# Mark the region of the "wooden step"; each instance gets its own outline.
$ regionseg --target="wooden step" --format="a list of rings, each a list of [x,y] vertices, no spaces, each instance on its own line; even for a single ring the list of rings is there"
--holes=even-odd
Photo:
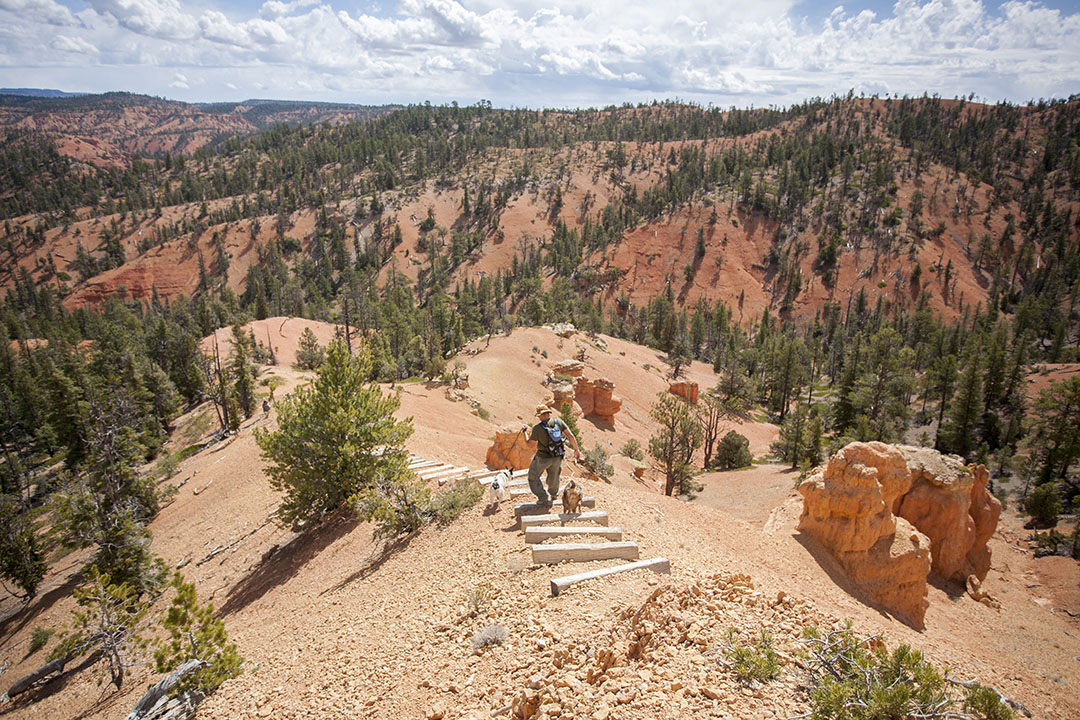
[[[550,539],[579,535],[598,537],[613,541],[622,541],[622,530],[618,527],[562,526],[533,526],[525,529],[525,543],[530,544],[538,544]]]
[[[583,562],[614,559],[635,560],[639,557],[639,548],[636,542],[605,542],[601,543],[570,543],[532,546],[532,559],[534,564],[545,563],[557,563],[566,561]]]
[[[609,525],[609,517],[607,511],[592,511],[583,513],[561,514],[526,515],[519,518],[520,525],[523,530],[533,526],[560,524],[577,521],[592,523],[605,526]]]
[[[658,557],[626,564],[580,573],[550,580],[551,596],[557,596],[560,592],[577,583],[618,573],[631,571],[639,569],[648,569],[658,573],[670,574],[670,563],[666,558]]]
[[[538,513],[546,513],[552,508],[557,506],[561,508],[562,504],[561,498],[554,502],[551,506],[543,506],[538,503],[521,503],[515,504],[514,510],[515,516]],[[581,499],[581,507],[595,508],[595,497],[590,496],[586,496]]]
[[[440,478],[446,478],[469,471],[467,467],[452,467],[442,469],[434,470],[430,472],[420,472],[421,480],[428,481]]]
[[[408,468],[415,471],[417,470],[434,468],[445,464],[435,461],[429,461],[425,460],[408,464]]]

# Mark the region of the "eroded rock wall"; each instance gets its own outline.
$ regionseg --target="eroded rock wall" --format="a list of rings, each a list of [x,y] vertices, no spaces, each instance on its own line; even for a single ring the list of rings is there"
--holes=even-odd
[[[987,542],[995,529],[1002,506],[986,489],[988,474],[984,466],[964,466],[961,459],[924,448],[873,443],[850,443],[798,487],[805,504],[798,528],[814,537],[834,555],[850,576],[880,604],[921,627],[926,608],[926,579],[930,572],[952,581],[964,583],[972,576],[983,581],[991,565]]]

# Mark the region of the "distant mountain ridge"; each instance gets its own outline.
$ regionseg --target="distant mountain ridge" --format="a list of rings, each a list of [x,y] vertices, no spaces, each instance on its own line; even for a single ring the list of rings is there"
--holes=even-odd
[[[0,88],[0,94],[50,98],[73,97],[81,96],[88,93],[73,92],[68,92],[55,89],[29,88]]]
[[[331,103],[254,99],[241,102],[207,103],[189,103],[127,92],[49,95],[60,91],[32,91],[37,94],[0,91],[0,132],[43,133],[55,141],[61,154],[94,164],[118,167],[133,156],[160,156],[166,153],[187,154],[233,137],[246,135],[283,123],[292,125],[337,124],[378,116],[400,106],[368,106]]]

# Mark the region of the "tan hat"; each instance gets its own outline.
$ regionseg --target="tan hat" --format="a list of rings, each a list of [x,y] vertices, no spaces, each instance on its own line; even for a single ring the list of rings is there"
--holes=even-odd
[[[555,411],[551,408],[543,404],[541,404],[536,407],[536,414],[541,415],[545,413],[554,413]]]

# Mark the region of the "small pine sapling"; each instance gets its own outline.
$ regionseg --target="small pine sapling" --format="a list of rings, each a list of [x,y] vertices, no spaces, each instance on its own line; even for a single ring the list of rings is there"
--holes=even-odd
[[[240,674],[243,660],[234,644],[229,642],[223,621],[213,616],[214,608],[212,604],[199,605],[194,583],[186,583],[181,573],[176,573],[171,584],[176,593],[162,623],[170,637],[160,641],[154,655],[157,672],[171,672],[189,660],[201,660],[203,667],[184,676],[171,691],[176,695],[194,688],[205,694],[213,692],[226,680]]]

